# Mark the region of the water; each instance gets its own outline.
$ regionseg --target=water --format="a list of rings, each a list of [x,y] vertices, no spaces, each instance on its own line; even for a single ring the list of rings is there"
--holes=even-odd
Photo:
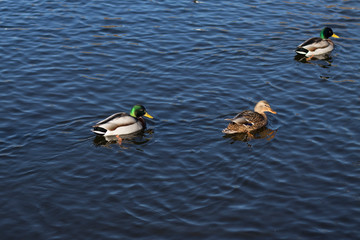
[[[1,61],[0,160],[0,230],[2,239],[287,239],[357,239],[360,233],[359,182],[360,151],[359,76],[360,5],[358,1],[252,1],[247,4],[234,1],[197,2],[190,1],[31,1],[0,1]],[[93,124],[115,112],[129,111],[135,103],[142,103],[155,119],[149,120],[146,132],[124,141],[122,145],[95,137],[90,131]],[[228,124],[224,120],[243,110],[252,108],[260,99],[266,99],[278,115],[269,114],[268,127],[252,139],[225,136],[220,132]],[[303,62],[295,60],[294,48],[307,38],[318,35],[324,25],[330,26],[340,38],[334,40],[336,47],[329,59]]]

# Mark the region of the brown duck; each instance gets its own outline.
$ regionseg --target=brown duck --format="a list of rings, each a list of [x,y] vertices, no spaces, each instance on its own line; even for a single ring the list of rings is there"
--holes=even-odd
[[[248,133],[255,130],[259,129],[263,127],[267,124],[267,117],[265,113],[266,112],[270,112],[276,115],[276,111],[272,110],[268,102],[264,100],[260,100],[255,106],[254,111],[248,110],[243,111],[238,114],[233,118],[229,119],[224,119],[230,121],[231,121],[227,127],[222,132],[226,134],[243,133]]]

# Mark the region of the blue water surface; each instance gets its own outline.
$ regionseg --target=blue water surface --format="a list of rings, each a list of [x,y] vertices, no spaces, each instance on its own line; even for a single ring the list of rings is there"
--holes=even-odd
[[[0,66],[0,206],[0,239],[331,239],[357,239],[360,235],[360,136],[360,97],[359,93],[360,51],[360,4],[357,0],[303,1],[172,1],[168,0],[128,1],[89,0],[85,1],[3,0],[0,4],[1,57]],[[144,132],[123,140],[122,145],[94,135],[90,130],[95,123],[116,112],[129,112],[132,106],[140,103],[156,118],[147,121],[148,128]],[[277,114],[270,114],[268,127],[252,137],[242,135],[226,136],[221,132],[228,122],[223,121],[246,109],[253,109],[255,102],[266,99]],[[333,39],[336,47],[329,58],[307,60],[296,58],[294,49],[307,38],[318,36],[323,26],[330,26],[340,38]]]

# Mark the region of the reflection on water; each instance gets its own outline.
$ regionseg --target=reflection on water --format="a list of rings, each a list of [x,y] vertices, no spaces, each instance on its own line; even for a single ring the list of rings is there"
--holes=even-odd
[[[277,130],[273,130],[266,127],[264,127],[262,128],[257,130],[250,133],[243,133],[231,134],[227,134],[222,137],[227,138],[229,138],[233,140],[233,141],[229,142],[232,144],[237,141],[248,142],[252,140],[259,139],[265,139],[268,141],[270,141],[275,137]]]
[[[128,143],[130,143],[136,145],[141,145],[146,143],[149,142],[152,138],[154,131],[153,129],[147,129],[146,131],[142,131],[137,133],[125,135],[120,136],[122,140],[121,145]],[[93,145],[98,146],[109,147],[114,144],[119,144],[119,139],[115,136],[106,136],[96,135],[93,140]]]
[[[320,67],[324,68],[328,68],[332,66],[333,59],[332,58],[329,54],[319,55],[315,56],[308,60],[308,58],[304,55],[296,54],[293,59],[299,62],[308,64],[317,65]],[[315,63],[314,61],[319,61]]]

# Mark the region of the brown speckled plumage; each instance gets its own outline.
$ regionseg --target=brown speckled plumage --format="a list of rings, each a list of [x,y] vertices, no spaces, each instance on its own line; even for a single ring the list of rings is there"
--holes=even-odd
[[[248,110],[241,112],[231,119],[224,119],[230,121],[231,121],[228,125],[222,132],[227,134],[240,133],[245,133],[253,131],[259,129],[263,127],[267,124],[267,117],[265,113],[266,112],[270,112],[274,114],[276,114],[277,113],[273,110],[271,108],[267,101],[263,100],[257,103],[254,109],[254,111]]]

